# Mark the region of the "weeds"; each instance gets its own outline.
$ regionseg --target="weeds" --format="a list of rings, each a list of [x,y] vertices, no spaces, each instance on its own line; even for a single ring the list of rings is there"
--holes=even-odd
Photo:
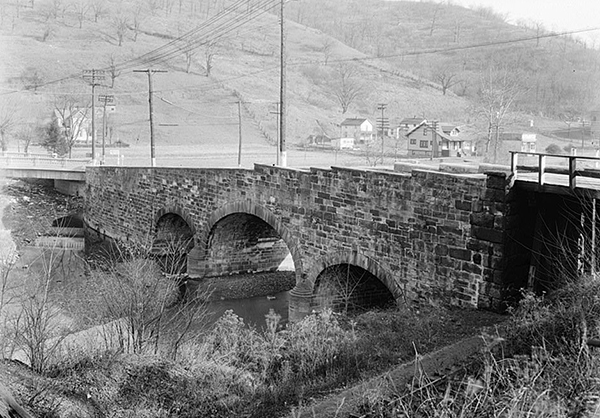
[[[595,353],[590,353],[586,343],[588,333],[599,333],[600,284],[594,277],[587,277],[549,295],[536,295],[530,292],[524,292],[520,305],[512,311],[511,323],[507,330],[506,343],[501,351],[488,351],[478,360],[457,373],[436,379],[418,373],[410,388],[394,397],[380,395],[365,400],[358,411],[364,418],[387,417],[553,417],[591,416],[599,410],[598,405],[600,361]]]

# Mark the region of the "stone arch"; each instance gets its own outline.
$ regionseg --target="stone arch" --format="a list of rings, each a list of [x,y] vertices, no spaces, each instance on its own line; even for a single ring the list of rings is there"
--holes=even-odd
[[[302,268],[302,262],[299,251],[300,247],[298,241],[283,224],[278,217],[265,207],[256,204],[248,200],[229,203],[214,211],[207,220],[206,224],[203,230],[199,235],[197,245],[197,251],[201,256],[206,255],[210,245],[209,241],[213,230],[220,221],[230,215],[241,214],[253,215],[269,225],[281,238],[287,247],[291,255],[295,268],[297,280],[301,276]]]
[[[181,207],[175,206],[163,207],[155,213],[153,226],[154,230],[154,235],[152,247],[152,253],[164,272],[170,274],[179,274],[187,272],[187,261],[190,253],[195,245],[195,227],[192,219]]]
[[[196,230],[194,222],[192,218],[184,209],[176,205],[172,205],[174,206],[169,206],[161,208],[155,213],[153,226],[156,231],[156,227],[160,219],[164,216],[169,214],[173,214],[177,215],[183,219],[187,224],[190,228],[195,237],[196,233]]]
[[[404,295],[402,290],[397,284],[393,277],[381,264],[369,257],[362,254],[355,250],[341,252],[324,257],[313,265],[307,275],[307,280],[303,283],[304,293],[314,294],[315,286],[317,279],[321,273],[329,268],[339,265],[345,265],[356,266],[361,268],[375,277],[383,284],[392,295],[396,301],[403,299]]]

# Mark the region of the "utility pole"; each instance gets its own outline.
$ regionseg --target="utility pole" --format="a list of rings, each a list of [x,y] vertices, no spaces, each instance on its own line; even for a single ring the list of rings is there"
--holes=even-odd
[[[439,153],[439,148],[438,139],[437,135],[438,121],[434,120],[433,122],[432,120],[432,160],[433,158],[437,158],[440,156]]]
[[[143,72],[148,74],[149,92],[149,110],[150,132],[151,161],[151,167],[156,167],[155,148],[154,123],[153,118],[153,94],[152,73],[166,73],[166,70],[147,69],[145,70],[135,70],[132,72]]]
[[[83,70],[83,78],[91,85],[92,91],[92,128],[91,126],[92,134],[92,165],[96,165],[95,140],[96,135],[95,122],[95,87],[101,85],[100,81],[101,82],[105,80],[105,72],[102,70],[91,69],[93,70]]]
[[[285,113],[286,105],[285,107],[286,93],[286,74],[285,51],[285,36],[284,13],[284,0],[281,0],[280,12],[280,30],[281,34],[280,47],[280,94],[279,117],[279,130],[278,153],[277,164],[284,167],[287,166],[287,159],[285,141],[286,143],[286,120]]]
[[[241,106],[241,102],[239,99],[237,103],[238,109],[238,132],[239,136],[238,157],[238,167],[241,167],[242,144],[242,125]]]
[[[276,132],[277,152],[276,165],[282,165],[281,163],[280,142],[280,135],[281,131],[277,128]],[[280,108],[281,103],[279,102],[274,103],[276,104],[277,110],[275,111],[270,111],[271,114],[275,114],[276,116],[276,124],[279,128],[280,126],[280,119],[281,115]]]
[[[389,129],[389,119],[385,117],[385,110],[388,104],[382,103],[378,103],[377,109],[381,111],[381,116],[378,120],[379,129],[381,133],[381,162],[383,165],[384,159],[384,144],[385,132],[388,127]]]
[[[103,111],[102,134],[102,148],[101,165],[105,165],[105,147],[106,125],[106,108],[107,104],[114,104],[114,95],[99,95],[98,98],[99,102],[103,103]]]

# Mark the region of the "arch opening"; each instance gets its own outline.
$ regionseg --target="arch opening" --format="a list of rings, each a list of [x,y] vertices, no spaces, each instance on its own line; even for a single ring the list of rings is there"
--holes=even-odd
[[[337,312],[350,313],[356,313],[375,308],[383,308],[396,302],[394,296],[379,278],[361,267],[351,264],[344,263],[327,267],[317,277],[314,288],[312,308],[317,309],[330,308]]]
[[[276,230],[268,223],[257,216],[251,214],[239,212],[230,214],[220,219],[212,228],[208,238],[206,253],[207,276],[218,276],[238,274],[283,271],[294,271],[295,267],[288,246]]]
[[[165,274],[172,275],[179,275],[187,273],[187,258],[189,253],[194,246],[194,232],[190,226],[180,215],[173,213],[166,213],[160,217],[156,223],[156,230],[155,237],[152,248],[152,253],[157,261],[161,269]]]

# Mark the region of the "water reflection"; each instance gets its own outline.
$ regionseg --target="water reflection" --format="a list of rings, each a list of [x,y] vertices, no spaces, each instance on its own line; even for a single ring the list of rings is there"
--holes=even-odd
[[[271,296],[260,296],[251,298],[227,300],[215,301],[210,302],[208,307],[210,312],[208,322],[212,323],[216,322],[223,314],[226,310],[232,310],[235,314],[244,319],[245,323],[256,327],[259,329],[264,328],[266,324],[265,319],[265,315],[272,309],[281,316],[281,324],[286,323],[288,319],[289,291],[284,291]]]

